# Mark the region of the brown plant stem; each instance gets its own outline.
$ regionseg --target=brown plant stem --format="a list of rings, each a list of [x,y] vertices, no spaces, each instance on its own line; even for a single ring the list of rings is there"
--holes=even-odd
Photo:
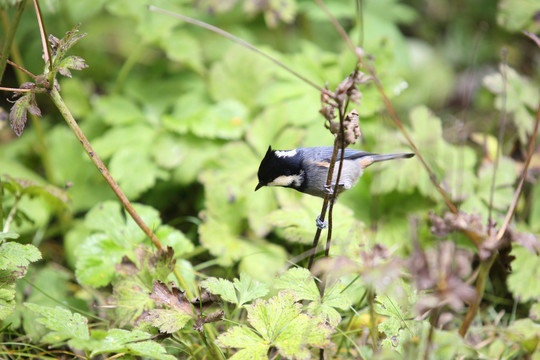
[[[485,290],[485,286],[489,275],[489,272],[497,255],[497,252],[493,252],[489,258],[481,262],[478,271],[478,275],[477,280],[475,285],[476,295],[476,300],[470,306],[464,318],[463,322],[460,327],[459,332],[460,336],[465,337],[478,311]]]
[[[48,40],[48,34],[46,30],[38,0],[33,0],[33,2],[41,36],[43,52],[45,62],[50,64],[49,65],[50,76],[49,80],[53,80],[54,76],[53,66],[52,51],[50,44]],[[53,81],[50,81],[50,84],[53,84]]]
[[[12,88],[4,87],[0,87],[0,91],[12,92],[16,92],[21,93],[29,92],[32,90],[30,89]]]
[[[35,80],[38,77],[29,71],[16,63],[8,59],[7,60],[6,59],[7,63],[8,64],[23,72],[30,77]],[[0,59],[3,58],[2,54],[1,56],[0,54]],[[1,82],[1,78],[0,76],[0,80]]]

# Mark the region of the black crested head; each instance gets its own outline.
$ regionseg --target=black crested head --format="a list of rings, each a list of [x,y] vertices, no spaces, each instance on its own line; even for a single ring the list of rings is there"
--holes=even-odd
[[[280,186],[298,188],[300,187],[303,181],[303,172],[301,169],[302,157],[301,153],[296,150],[276,151],[269,147],[258,169],[258,179],[259,181],[255,189],[255,191],[264,186]]]

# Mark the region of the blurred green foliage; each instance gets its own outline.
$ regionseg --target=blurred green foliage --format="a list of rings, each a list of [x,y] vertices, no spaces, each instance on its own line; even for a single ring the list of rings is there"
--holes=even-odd
[[[284,357],[310,358],[310,349],[347,342],[336,358],[371,357],[373,348],[348,339],[367,338],[361,319],[367,315],[365,294],[373,288],[385,292],[392,262],[381,273],[368,267],[341,276],[320,295],[319,282],[304,268],[287,269],[290,260],[301,262],[312,241],[321,201],[286,189],[266,188],[254,194],[258,165],[269,144],[276,149],[332,145],[334,138],[323,126],[318,91],[260,56],[223,37],[165,15],[149,11],[147,0],[40,1],[47,31],[61,39],[77,22],[85,36],[70,50],[89,66],[82,71],[67,71],[83,68],[77,57],[57,65],[72,77],[58,77],[61,95],[97,153],[144,220],[163,244],[174,249],[174,258],[151,258],[151,243],[127,214],[46,96],[35,96],[43,117],[29,120],[19,139],[4,121],[0,123],[0,173],[2,184],[3,224],[9,224],[0,237],[0,324],[48,344],[65,343],[92,356],[108,352],[164,359],[196,353],[201,345],[197,332],[186,329],[178,349],[168,349],[150,340],[157,330],[148,328],[129,331],[156,304],[151,300],[152,280],[173,281],[172,267],[179,269],[191,291],[198,294],[200,286],[224,299],[225,316],[232,322],[209,333],[224,348],[237,348],[236,358],[264,355],[273,347]],[[354,1],[330,0],[325,3],[355,43],[362,46],[411,137],[443,187],[462,210],[501,222],[512,200],[534,124],[539,98],[540,69],[537,46],[519,32],[540,32],[540,6],[536,0],[479,1],[458,3],[448,0],[365,0],[358,9]],[[356,68],[356,58],[332,27],[329,19],[313,1],[155,0],[154,5],[205,21],[254,44],[313,82],[333,89]],[[355,188],[344,194],[335,208],[332,257],[358,261],[373,244],[383,244],[403,258],[414,252],[412,238],[429,247],[438,241],[429,231],[428,213],[447,209],[418,159],[371,166]],[[399,353],[405,356],[425,351],[428,320],[412,320],[417,296],[410,284],[398,284],[402,294],[377,294],[378,331],[385,336],[378,357]],[[455,330],[458,316],[433,333],[433,358],[537,356],[538,314],[491,332],[523,334],[473,347],[462,341]],[[482,318],[499,326],[497,312],[511,312],[506,325],[538,308],[537,271],[538,255],[518,245],[510,252],[516,259],[504,289],[512,299],[492,299]],[[379,153],[407,151],[408,144],[386,114],[384,103],[373,81],[361,86],[362,98],[357,107],[364,141],[355,147]],[[29,3],[18,27],[11,59],[37,75],[44,70],[38,27]],[[540,233],[539,154],[536,150],[523,197],[518,206],[515,226],[525,232]],[[87,329],[87,321],[102,321],[76,312],[89,310],[91,303],[116,305],[116,310],[98,312],[120,328]],[[152,321],[166,329],[182,329],[191,318],[162,311]],[[500,111],[507,111],[507,124],[493,186]],[[16,87],[28,80],[8,66],[1,86]],[[13,14],[13,1],[1,1],[5,21]],[[30,263],[44,258],[28,276],[29,283],[20,283]],[[499,65],[503,46],[507,54],[507,64]],[[306,336],[287,343],[285,338],[300,333]],[[0,104],[7,111],[13,104],[1,99]],[[167,318],[182,324],[171,328]],[[70,310],[53,306],[69,303]],[[462,235],[452,239],[463,245]]]

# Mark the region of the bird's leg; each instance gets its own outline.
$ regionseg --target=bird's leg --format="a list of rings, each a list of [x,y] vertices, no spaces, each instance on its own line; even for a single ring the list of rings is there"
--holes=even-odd
[[[334,189],[336,184],[334,183],[330,185],[324,185],[323,190],[324,193],[329,195],[333,195],[333,189]],[[339,183],[338,186],[339,189],[344,189],[345,187],[345,183]],[[339,194],[339,191],[338,192]]]
[[[328,224],[327,220],[323,221],[320,219],[320,214],[319,214],[316,219],[316,224],[317,228],[322,230],[323,229],[327,228]]]
[[[320,218],[320,214],[319,214],[316,219],[316,224],[317,228],[322,229],[320,230],[327,228],[328,224],[327,220],[323,221]],[[331,204],[332,203],[336,204],[335,203],[337,200],[337,198],[330,198],[329,202],[327,206],[327,212],[329,212]],[[325,187],[325,192],[328,188],[332,193],[332,187],[326,186]],[[343,184],[338,185],[343,188],[344,184]]]

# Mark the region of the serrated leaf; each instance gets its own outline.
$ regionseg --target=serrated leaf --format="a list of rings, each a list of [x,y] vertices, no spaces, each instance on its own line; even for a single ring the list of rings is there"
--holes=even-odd
[[[98,287],[108,285],[116,275],[115,264],[119,263],[127,250],[120,246],[106,234],[95,234],[85,239],[83,243],[78,246],[75,251],[75,255],[77,259],[75,270],[76,277],[81,284]]]
[[[174,250],[174,254],[175,258],[181,257],[181,256],[189,253],[194,250],[194,246],[188,238],[180,231],[172,227],[167,225],[163,225],[155,232],[156,236],[164,247],[170,246]]]
[[[483,85],[496,95],[495,102],[495,107],[500,110],[504,110],[515,115],[512,118],[517,129],[520,141],[524,143],[528,143],[528,137],[532,132],[534,122],[534,118],[529,111],[535,111],[537,106],[537,101],[539,94],[538,88],[525,77],[521,76],[517,71],[509,66],[505,65],[504,67],[501,66],[500,72],[486,75],[483,80]],[[506,87],[503,79],[502,70],[506,75]]]
[[[77,70],[81,70],[88,67],[84,59],[78,56],[69,56],[60,61],[56,68],[57,71],[62,75],[70,78],[72,77],[71,73],[69,69]]]
[[[213,294],[218,295],[225,301],[237,304],[238,302],[234,285],[231,281],[225,279],[210,277],[199,284]]]
[[[313,300],[320,299],[320,293],[313,277],[308,269],[299,267],[297,268],[292,268],[286,271],[283,275],[279,276],[274,283],[275,287],[280,290],[292,290],[299,300]]]
[[[316,347],[323,348],[330,344],[329,337],[333,330],[324,324],[324,319],[320,317],[314,317],[301,313],[301,304],[297,303],[297,298],[292,291],[282,291],[276,296],[267,301],[259,299],[253,304],[247,308],[249,322],[256,332],[244,326],[231,327],[226,333],[219,336],[216,342],[223,347],[241,348],[236,359],[244,359],[266,353],[271,346],[277,348],[280,354],[287,358],[308,359],[312,356],[308,347]]]
[[[0,245],[0,270],[15,270],[18,268],[26,268],[30,262],[34,262],[41,259],[41,253],[36,247],[30,244],[25,245],[14,242],[5,242]]]
[[[537,254],[533,253],[522,247],[514,245],[510,254],[516,258],[512,263],[512,271],[508,277],[507,284],[514,297],[521,302],[525,302],[533,299],[537,299],[540,295],[540,285],[537,280],[540,278],[540,258]]]
[[[187,322],[193,318],[192,315],[180,312],[176,310],[168,309],[153,309],[146,315],[140,320],[148,322],[153,326],[159,328],[159,331],[163,333],[173,333],[181,329],[185,326]]]
[[[72,30],[68,31],[64,37],[59,40],[51,35],[49,39],[51,46],[53,50],[53,67],[55,68],[59,66],[58,64],[63,60],[68,50],[78,41],[86,35],[85,33],[79,33],[78,27],[79,29],[80,24],[76,24]]]
[[[5,271],[0,271],[0,279],[2,279],[2,282],[0,286],[0,320],[3,320],[14,312],[17,304],[15,297],[16,296],[15,283],[12,282],[8,283],[5,281],[5,277],[2,273]]]
[[[124,148],[115,153],[111,159],[109,167],[111,174],[118,183],[128,198],[133,199],[138,197],[145,191],[153,187],[156,183],[158,179],[167,180],[169,175],[167,172],[159,168],[146,149],[134,148]]]
[[[110,329],[105,336],[99,343],[94,344],[90,357],[93,357],[99,354],[108,352],[119,353],[123,352],[134,355],[148,357],[153,359],[166,360],[175,360],[175,357],[167,354],[166,349],[158,343],[151,341],[152,335],[142,331],[136,330],[129,331],[120,329]]]
[[[247,122],[248,110],[241,102],[235,100],[230,99],[223,100],[213,105],[209,106],[200,120],[190,122],[190,130],[196,135],[202,138],[213,138],[230,140],[239,139],[243,134],[245,130]]]
[[[270,346],[263,341],[256,333],[246,326],[236,326],[231,328],[225,333],[221,334],[217,340],[217,344],[222,347],[237,348],[241,349],[233,355],[230,359],[235,360],[268,359],[267,354]]]
[[[241,306],[253,300],[264,296],[268,293],[269,289],[268,284],[262,283],[252,278],[243,271],[240,275],[240,279],[234,279],[234,286],[237,291],[238,305]]]
[[[18,233],[9,231],[7,232],[0,232],[0,241],[3,241],[7,239],[16,239],[20,237],[20,236]]]
[[[70,201],[70,198],[66,191],[60,188],[50,185],[44,185],[32,180],[20,178],[13,178],[7,175],[4,175],[4,179],[3,186],[11,192],[17,195],[39,196],[46,200],[51,205],[56,208],[65,209]]]
[[[47,327],[48,329],[53,330],[53,333],[48,335],[47,338],[48,342],[54,342],[54,337],[58,336],[62,340],[66,338],[89,339],[88,320],[83,316],[77,313],[73,313],[66,309],[59,306],[53,308],[30,303],[25,303],[25,306],[44,317],[36,320]]]
[[[210,278],[202,282],[201,286],[205,288],[212,293],[220,296],[224,300],[236,304],[240,306],[253,300],[254,299],[264,296],[268,293],[269,289],[268,285],[253,279],[248,275],[244,273],[240,273],[240,279],[233,279],[234,283],[225,279],[217,278]]]

